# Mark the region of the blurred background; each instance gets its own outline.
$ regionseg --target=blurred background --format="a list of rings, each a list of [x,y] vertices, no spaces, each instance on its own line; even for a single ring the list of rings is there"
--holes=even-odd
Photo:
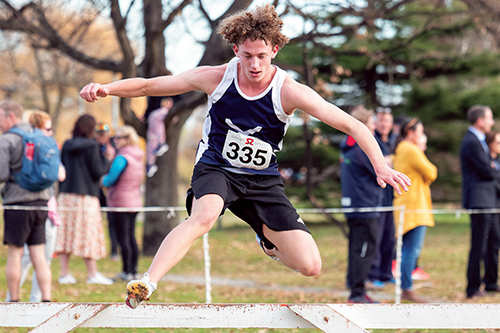
[[[233,55],[231,48],[214,32],[218,22],[228,13],[267,3],[274,5],[285,24],[284,31],[291,41],[279,53],[274,63],[289,72],[296,80],[313,88],[329,101],[345,110],[360,103],[369,108],[390,107],[395,118],[399,115],[417,116],[422,120],[429,140],[427,154],[431,162],[438,166],[438,180],[432,184],[432,196],[436,206],[460,207],[461,180],[458,156],[459,145],[468,125],[465,121],[466,109],[475,104],[489,105],[496,117],[500,111],[500,2],[493,0],[350,0],[323,1],[179,0],[173,1],[151,0],[50,0],[38,1],[4,0],[0,2],[0,99],[10,98],[22,103],[25,108],[44,110],[52,116],[56,140],[61,144],[70,137],[75,120],[84,112],[111,126],[111,133],[121,124],[131,124],[144,138],[147,125],[141,118],[148,105],[147,98],[121,99],[108,97],[94,104],[84,103],[78,96],[79,90],[89,82],[107,83],[119,79],[133,77],[154,77],[169,72],[176,74],[199,65],[216,65],[228,61]],[[278,158],[288,195],[298,208],[340,206],[339,159],[338,145],[344,135],[297,110]],[[185,192],[189,185],[196,147],[206,113],[206,94],[193,92],[179,97],[166,120],[169,151],[157,161],[159,171],[154,179],[145,179],[145,206],[182,206]],[[163,237],[179,222],[179,215],[148,213],[145,221],[143,254],[154,254]]]

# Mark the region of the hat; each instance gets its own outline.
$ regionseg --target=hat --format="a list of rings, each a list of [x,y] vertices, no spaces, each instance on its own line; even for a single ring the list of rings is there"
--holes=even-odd
[[[105,132],[109,131],[109,125],[105,123],[100,123],[96,125],[95,130],[97,132]]]

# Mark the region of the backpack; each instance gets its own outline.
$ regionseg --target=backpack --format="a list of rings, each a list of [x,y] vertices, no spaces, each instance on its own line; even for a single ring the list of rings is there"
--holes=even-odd
[[[29,133],[15,127],[7,131],[22,136],[24,148],[21,171],[13,174],[14,179],[17,184],[26,190],[36,192],[43,190],[51,186],[58,178],[59,165],[61,161],[59,149],[55,140],[51,137],[45,136],[41,130],[35,128],[33,132]]]

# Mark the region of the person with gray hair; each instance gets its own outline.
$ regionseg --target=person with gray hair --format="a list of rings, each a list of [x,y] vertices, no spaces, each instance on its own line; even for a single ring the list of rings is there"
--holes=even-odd
[[[28,245],[31,260],[36,271],[37,281],[42,294],[42,301],[47,302],[51,301],[51,283],[52,275],[45,256],[45,223],[49,213],[45,210],[24,210],[4,209],[4,245],[8,246],[6,270],[7,285],[11,302],[19,302],[19,287],[21,276],[21,263],[23,254],[24,244]],[[20,171],[22,167],[24,150],[23,138],[19,135],[8,131],[13,128],[17,128],[28,133],[33,131],[30,125],[22,122],[23,106],[13,101],[8,100],[0,103],[0,129],[3,133],[0,137],[0,181],[6,185],[1,190],[3,205],[9,205],[46,207],[50,196],[49,188],[36,192],[30,191],[21,187],[14,179],[13,173]]]

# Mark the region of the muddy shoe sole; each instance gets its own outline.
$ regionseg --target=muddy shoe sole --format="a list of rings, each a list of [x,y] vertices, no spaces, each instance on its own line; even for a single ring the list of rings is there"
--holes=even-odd
[[[149,290],[146,284],[142,281],[131,281],[127,286],[127,297],[125,300],[126,304],[131,308],[134,309],[144,301],[149,300],[148,295],[149,297]]]

